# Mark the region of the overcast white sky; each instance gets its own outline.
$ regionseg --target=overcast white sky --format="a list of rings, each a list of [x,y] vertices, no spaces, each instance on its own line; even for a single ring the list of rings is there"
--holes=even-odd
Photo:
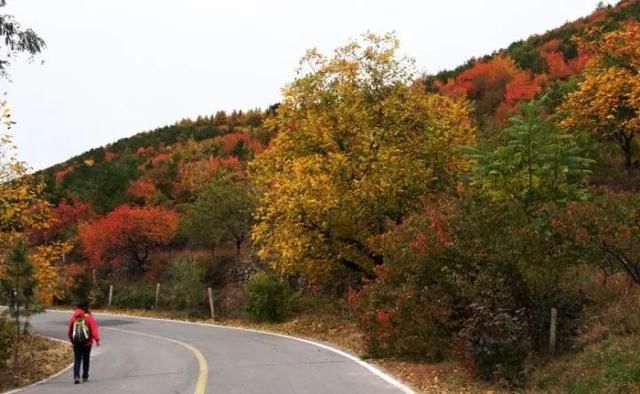
[[[48,44],[41,58],[46,64],[17,62],[11,70],[13,82],[0,81],[0,92],[7,91],[13,117],[18,123],[13,130],[23,160],[38,169],[60,162],[87,150],[139,132],[172,123],[181,118],[213,113],[217,110],[263,108],[279,100],[281,87],[292,79],[299,59],[307,49],[314,46],[329,51],[368,30],[379,33],[396,31],[402,43],[402,52],[415,58],[420,71],[434,72],[457,66],[472,56],[484,55],[534,33],[540,33],[592,12],[598,0],[325,0],[321,1],[287,0],[8,0],[9,5],[0,12],[14,14],[23,26],[33,28]]]

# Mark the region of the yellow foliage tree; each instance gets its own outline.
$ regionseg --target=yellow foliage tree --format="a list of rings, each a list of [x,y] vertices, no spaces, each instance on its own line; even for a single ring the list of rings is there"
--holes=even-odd
[[[623,152],[627,169],[632,166],[634,154],[634,137],[640,130],[640,44],[640,22],[635,21],[626,25],[624,29],[605,34],[600,38],[592,38],[580,42],[581,46],[594,55],[585,69],[584,80],[576,91],[570,95],[562,107],[569,114],[562,124],[569,129],[581,129],[593,132],[614,142]]]
[[[36,282],[36,294],[39,300],[46,305],[50,305],[55,297],[61,297],[63,285],[61,282],[62,275],[59,275],[56,263],[61,261],[63,255],[68,254],[73,248],[73,244],[70,240],[63,242],[54,242],[50,244],[37,246],[31,250],[30,258],[34,265]]]
[[[0,277],[3,277],[5,252],[11,249],[22,238],[24,229],[46,226],[49,209],[48,203],[41,198],[44,187],[44,183],[29,174],[27,166],[16,158],[16,148],[13,144],[9,131],[12,125],[10,114],[6,101],[0,101],[0,156],[0,251]]]
[[[368,247],[369,237],[385,232],[390,223],[398,223],[420,206],[420,200],[425,194],[449,186],[458,172],[467,168],[469,164],[458,151],[460,146],[474,144],[476,133],[469,117],[470,107],[467,101],[428,93],[413,82],[413,62],[397,56],[399,41],[392,35],[379,36],[368,33],[361,41],[354,41],[336,50],[332,58],[325,57],[316,50],[310,50],[302,60],[298,78],[284,89],[283,98],[275,116],[269,121],[278,134],[269,148],[252,163],[249,174],[262,196],[257,209],[257,223],[252,232],[259,255],[283,273],[296,273],[318,279],[340,272],[351,272],[361,277],[374,278],[374,266],[383,263],[382,258]]]

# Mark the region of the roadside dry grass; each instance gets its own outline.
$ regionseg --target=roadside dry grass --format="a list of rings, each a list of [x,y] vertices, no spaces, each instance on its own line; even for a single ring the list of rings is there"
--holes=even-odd
[[[0,392],[8,391],[12,389],[29,385],[54,374],[60,371],[67,366],[73,361],[73,355],[69,345],[61,342],[52,340],[38,336],[28,335],[23,337],[20,345],[18,368],[13,365],[13,358],[10,359],[7,368],[0,369]]]
[[[640,313],[640,287],[634,284],[626,275],[618,274],[605,279],[600,275],[594,275],[582,285],[584,293],[589,295],[589,303],[585,313],[586,319],[583,327],[578,350],[574,353],[564,355],[532,371],[530,386],[542,393],[597,394],[619,393],[630,394],[640,393]]]

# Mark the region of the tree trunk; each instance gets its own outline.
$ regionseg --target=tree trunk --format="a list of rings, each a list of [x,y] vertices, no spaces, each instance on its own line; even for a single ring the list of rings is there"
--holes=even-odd
[[[376,278],[376,277],[375,273],[364,268],[355,262],[345,258],[342,258],[338,260],[340,264],[341,264],[345,267],[355,272],[361,273],[363,277],[367,279],[372,280]]]
[[[240,255],[241,247],[243,240],[243,238],[241,237],[235,237],[236,249],[236,255]]]
[[[20,280],[18,275],[15,292],[16,306],[15,316],[16,330],[16,337],[14,353],[14,370],[18,371],[18,362],[19,362],[18,358],[20,338],[20,311],[19,292]]]
[[[630,279],[637,284],[640,285],[640,263],[631,260],[622,252],[613,247],[605,246],[604,249],[606,253],[608,253],[619,262],[623,269],[627,274]]]
[[[625,158],[625,167],[627,171],[631,171],[633,164],[633,144],[634,134],[626,134],[621,132],[617,132],[613,135],[615,140],[622,150]]]

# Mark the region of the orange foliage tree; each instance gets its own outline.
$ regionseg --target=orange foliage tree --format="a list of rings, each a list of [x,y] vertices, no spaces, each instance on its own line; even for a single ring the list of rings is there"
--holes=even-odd
[[[623,29],[605,34],[599,39],[587,39],[580,41],[581,47],[595,55],[586,68],[584,81],[579,85],[579,89],[570,95],[562,108],[569,114],[562,124],[568,129],[587,130],[614,142],[623,152],[627,169],[632,168],[634,153],[634,137],[640,130],[640,44],[640,22],[631,22]]]
[[[135,275],[143,273],[148,269],[149,257],[152,249],[168,244],[173,240],[178,228],[178,216],[176,212],[157,207],[148,207],[136,208],[123,205],[101,218],[90,224],[81,227],[80,233],[84,253],[94,268],[98,268],[106,265],[113,269],[124,268],[126,273]]]
[[[510,57],[498,56],[487,62],[478,62],[472,67],[462,72],[454,79],[441,86],[440,91],[446,95],[451,96],[465,96],[475,101],[476,110],[478,114],[492,114],[504,98],[505,90],[507,85],[519,71],[515,63]]]
[[[146,204],[151,203],[157,199],[159,195],[156,185],[151,181],[147,179],[138,179],[138,180],[130,182],[129,187],[127,191],[130,196],[137,200],[139,200]]]
[[[226,158],[211,157],[207,159],[184,163],[179,170],[179,180],[183,188],[190,193],[197,193],[203,187],[214,180],[219,178],[223,178],[228,175],[237,176],[241,177],[244,170],[244,164],[235,156],[230,156]]]
[[[518,108],[518,102],[533,99],[538,92],[547,84],[548,78],[546,74],[533,75],[529,72],[522,71],[509,56],[502,55],[495,57],[489,61],[476,63],[470,68],[462,72],[456,77],[439,86],[440,92],[446,95],[455,97],[460,96],[466,97],[474,101],[476,114],[480,116],[495,116],[498,121],[504,121]]]

